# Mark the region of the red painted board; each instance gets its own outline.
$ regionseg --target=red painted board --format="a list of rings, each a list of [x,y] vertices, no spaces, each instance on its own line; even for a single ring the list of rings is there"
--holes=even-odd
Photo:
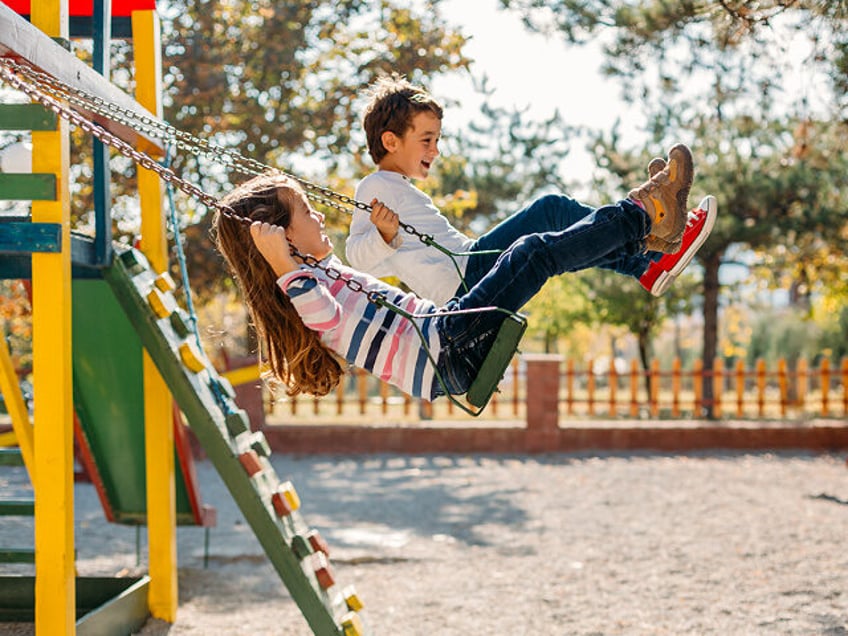
[[[155,0],[112,0],[112,17],[129,17],[134,10],[152,10],[156,8]],[[93,10],[93,0],[69,0],[69,16],[92,16]],[[0,0],[19,15],[30,15],[31,0]]]

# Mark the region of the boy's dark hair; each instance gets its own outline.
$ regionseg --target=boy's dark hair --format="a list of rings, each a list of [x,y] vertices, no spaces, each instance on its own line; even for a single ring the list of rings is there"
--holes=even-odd
[[[423,89],[415,86],[399,74],[394,73],[379,77],[369,90],[370,100],[366,107],[363,122],[369,153],[376,165],[388,154],[381,138],[383,133],[389,131],[400,137],[411,127],[413,117],[420,112],[427,111],[431,112],[441,120],[443,115],[443,109],[439,103]]]

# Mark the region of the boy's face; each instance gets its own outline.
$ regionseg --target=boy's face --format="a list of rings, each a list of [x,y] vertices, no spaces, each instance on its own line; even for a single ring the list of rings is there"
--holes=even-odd
[[[333,245],[324,230],[324,215],[312,208],[303,194],[299,192],[296,197],[292,197],[291,214],[289,224],[285,231],[287,240],[303,254],[310,254],[316,258],[321,259],[333,252]]]
[[[432,111],[422,111],[413,116],[411,126],[401,138],[390,132],[383,133],[382,141],[388,153],[379,164],[380,169],[397,172],[411,179],[423,179],[427,177],[433,162],[439,154],[438,143],[441,133],[441,121]]]

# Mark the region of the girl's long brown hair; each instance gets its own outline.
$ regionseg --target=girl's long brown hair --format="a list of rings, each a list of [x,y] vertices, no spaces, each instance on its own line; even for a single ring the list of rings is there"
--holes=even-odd
[[[249,224],[224,214],[220,210],[215,213],[213,228],[217,246],[231,268],[264,348],[272,371],[287,387],[287,395],[306,393],[320,396],[325,395],[337,386],[343,371],[336,354],[321,343],[318,333],[306,327],[288,297],[276,284],[277,276],[256,247],[250,235]],[[288,228],[291,205],[304,195],[298,184],[284,175],[268,174],[252,178],[228,193],[221,201],[236,216]]]

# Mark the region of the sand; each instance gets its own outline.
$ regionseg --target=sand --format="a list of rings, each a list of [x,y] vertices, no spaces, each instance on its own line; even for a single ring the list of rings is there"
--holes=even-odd
[[[276,454],[272,460],[279,476],[293,480],[302,500],[304,517],[327,539],[339,583],[355,585],[366,606],[363,615],[373,633],[388,636],[607,634],[848,634],[848,473],[844,456],[805,454],[645,454],[622,455],[293,457]],[[307,636],[310,631],[209,461],[197,464],[203,500],[218,509],[218,526],[212,530],[208,566],[204,568],[204,530],[197,528],[178,528],[180,607],[173,625],[151,618],[139,633],[146,636],[261,635]],[[142,531],[140,562],[136,562],[136,529],[107,524],[91,484],[76,485],[78,572],[84,576],[146,573],[146,533]],[[4,469],[2,476],[10,493],[27,487],[23,469]],[[9,537],[23,527],[0,518],[0,545],[18,544]],[[0,633],[27,634],[26,626],[0,625]]]

